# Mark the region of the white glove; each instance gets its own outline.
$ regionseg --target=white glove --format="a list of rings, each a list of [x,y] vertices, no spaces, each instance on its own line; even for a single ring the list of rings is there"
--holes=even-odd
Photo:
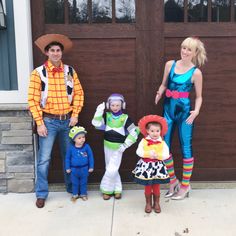
[[[118,150],[119,152],[123,153],[127,148],[128,147],[124,144],[121,144]]]
[[[103,113],[105,109],[105,102],[104,102],[100,104],[99,104],[96,109],[96,111],[102,112]]]
[[[105,102],[104,102],[100,104],[99,104],[96,109],[96,111],[94,117],[99,117],[103,116],[103,115],[105,108]]]

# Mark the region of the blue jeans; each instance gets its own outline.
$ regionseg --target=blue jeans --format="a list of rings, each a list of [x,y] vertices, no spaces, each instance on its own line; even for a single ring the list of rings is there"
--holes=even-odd
[[[48,133],[47,137],[43,137],[39,136],[39,148],[37,164],[37,172],[36,183],[35,187],[36,197],[46,199],[48,195],[48,171],[51,158],[51,154],[54,142],[58,134],[60,148],[63,164],[63,169],[66,187],[68,192],[72,192],[72,189],[70,177],[66,172],[64,166],[64,161],[66,153],[67,148],[70,142],[70,139],[68,135],[70,129],[69,124],[70,120],[64,120],[52,119],[44,116],[44,123],[47,129]]]

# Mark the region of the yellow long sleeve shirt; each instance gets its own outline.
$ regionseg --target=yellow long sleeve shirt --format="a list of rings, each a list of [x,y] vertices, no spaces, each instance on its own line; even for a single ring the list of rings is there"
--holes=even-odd
[[[47,101],[45,106],[43,109],[40,105],[41,97],[41,79],[39,73],[35,68],[31,74],[30,81],[28,93],[28,100],[29,108],[35,121],[38,126],[44,124],[43,119],[43,112],[44,112],[56,115],[61,115],[66,114],[72,111],[72,117],[77,117],[81,110],[83,106],[84,102],[84,93],[76,72],[73,70],[73,78],[72,78],[74,82],[72,103],[69,102],[65,84],[64,70],[64,66],[62,62],[59,67],[60,71],[55,73],[54,68],[55,68],[50,61],[45,62],[45,67],[47,71],[48,79],[48,92]]]

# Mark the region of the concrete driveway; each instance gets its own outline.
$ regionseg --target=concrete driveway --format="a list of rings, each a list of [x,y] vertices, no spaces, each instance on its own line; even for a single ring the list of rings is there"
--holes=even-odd
[[[112,199],[108,201],[104,201],[98,191],[89,191],[89,201],[83,201],[80,199],[75,203],[70,202],[70,194],[63,192],[51,192],[44,208],[40,209],[35,207],[35,196],[33,193],[27,194],[15,194],[11,193],[4,195],[0,195],[0,221],[1,225],[0,232],[0,236],[62,236],[66,235],[91,236],[154,236],[158,235],[163,236],[236,236],[236,189],[193,189],[190,194],[190,198],[179,201],[175,201],[164,198],[165,189],[161,191],[161,201],[162,213],[158,214],[154,213],[148,214],[144,213],[144,199],[143,190],[124,190],[122,200],[116,200]]]

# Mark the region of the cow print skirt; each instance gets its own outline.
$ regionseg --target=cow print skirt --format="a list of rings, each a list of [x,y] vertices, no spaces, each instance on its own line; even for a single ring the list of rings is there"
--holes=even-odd
[[[166,166],[165,165],[163,161],[150,162],[146,162],[142,160],[144,159],[140,159],[136,165],[136,167],[132,172],[134,179],[135,182],[142,185],[146,185],[161,184],[169,183],[169,177]]]

